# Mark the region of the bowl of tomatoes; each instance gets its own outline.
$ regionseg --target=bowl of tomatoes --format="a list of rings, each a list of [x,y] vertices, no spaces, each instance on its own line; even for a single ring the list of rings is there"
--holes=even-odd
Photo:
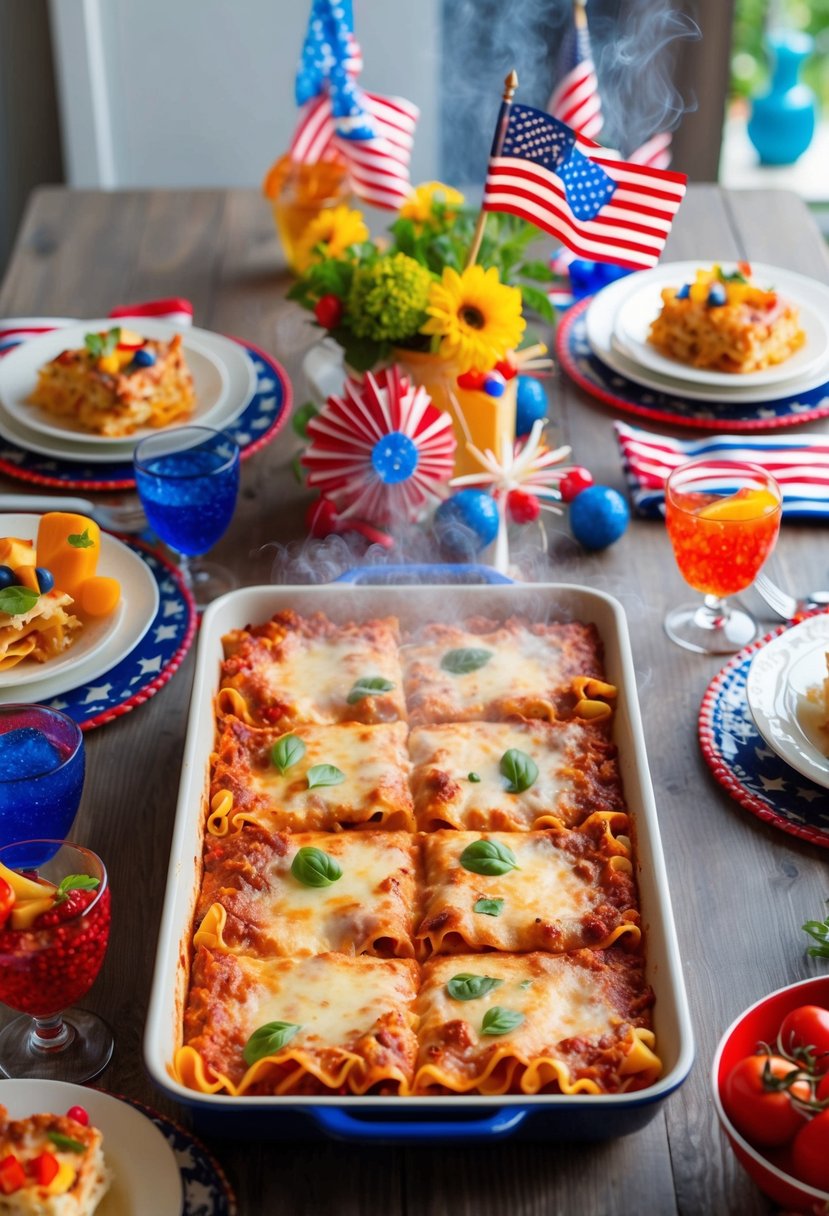
[[[712,1067],[713,1094],[719,1121],[739,1161],[762,1191],[786,1210],[807,1213],[829,1213],[829,975],[801,981],[770,993],[743,1012],[730,1026],[719,1043]]]

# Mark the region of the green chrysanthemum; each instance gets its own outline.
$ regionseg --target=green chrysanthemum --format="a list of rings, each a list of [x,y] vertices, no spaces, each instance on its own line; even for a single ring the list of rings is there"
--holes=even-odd
[[[356,270],[348,303],[348,308],[352,331],[358,336],[379,341],[400,341],[417,333],[425,318],[432,277],[428,269],[405,254],[398,253]]]

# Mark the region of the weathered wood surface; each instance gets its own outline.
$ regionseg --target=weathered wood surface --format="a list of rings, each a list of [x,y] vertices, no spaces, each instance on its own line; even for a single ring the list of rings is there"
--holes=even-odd
[[[660,624],[666,608],[687,593],[660,525],[636,521],[622,540],[606,552],[586,557],[569,538],[564,524],[553,537],[551,576],[609,591],[620,598],[628,615],[651,767],[697,1045],[697,1059],[690,1077],[644,1130],[614,1142],[594,1145],[520,1144],[472,1147],[371,1148],[324,1143],[282,1144],[210,1139],[235,1188],[243,1216],[268,1213],[409,1216],[641,1216],[753,1216],[773,1210],[739,1168],[719,1133],[710,1096],[709,1071],[718,1037],[741,1009],[768,991],[826,968],[805,956],[804,920],[822,915],[829,889],[826,852],[760,822],[730,799],[714,782],[700,754],[696,731],[700,699],[721,661],[688,654],[667,641]],[[55,188],[38,191],[30,203],[0,295],[0,315],[104,315],[116,304],[174,295],[191,299],[197,325],[251,340],[281,360],[294,381],[297,403],[305,399],[300,357],[315,338],[303,314],[283,300],[287,282],[266,203],[254,191],[87,193]],[[172,681],[143,707],[87,735],[88,778],[74,834],[108,860],[114,895],[113,933],[105,968],[88,999],[117,1029],[116,1057],[99,1083],[187,1121],[187,1114],[157,1091],[144,1073],[141,1044],[169,852],[193,663],[192,652]],[[665,259],[753,258],[829,281],[829,257],[801,200],[785,193],[731,194],[702,185],[691,190],[676,221]],[[296,484],[290,466],[299,444],[289,429],[244,465],[239,507],[230,531],[216,549],[216,557],[236,567],[244,583],[269,582],[273,552],[267,545],[301,540],[308,494]],[[560,378],[553,383],[551,412],[562,437],[601,482],[624,487],[611,426],[612,412]],[[798,592],[829,585],[829,553],[822,527],[786,524],[769,571]]]

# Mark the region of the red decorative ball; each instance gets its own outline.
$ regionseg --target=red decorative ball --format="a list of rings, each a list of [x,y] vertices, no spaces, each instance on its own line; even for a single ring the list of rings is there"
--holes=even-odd
[[[509,380],[515,377],[518,371],[517,364],[508,354],[506,357],[495,364],[494,370],[501,374],[505,380]]]
[[[458,376],[457,382],[459,388],[469,390],[478,390],[482,389],[485,379],[485,373],[473,369]]]
[[[569,503],[582,491],[594,483],[593,477],[587,469],[581,466],[574,466],[558,484],[562,499],[565,503]]]
[[[319,324],[327,329],[332,329],[338,326],[342,318],[343,312],[343,304],[340,298],[332,294],[326,294],[317,301],[314,308],[314,314]]]
[[[541,506],[538,497],[527,490],[519,489],[512,489],[507,496],[507,507],[512,520],[518,524],[526,524],[534,521],[540,516]]]

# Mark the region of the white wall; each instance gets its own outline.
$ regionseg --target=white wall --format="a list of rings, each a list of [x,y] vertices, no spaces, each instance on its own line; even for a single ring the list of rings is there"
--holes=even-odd
[[[286,149],[297,116],[292,86],[310,6],[305,0],[50,0],[68,184],[79,187],[258,186],[271,162]],[[362,46],[365,65],[360,82],[372,91],[400,94],[422,107],[411,170],[414,182],[436,176],[439,150],[436,112],[440,0],[354,0],[355,32]]]

